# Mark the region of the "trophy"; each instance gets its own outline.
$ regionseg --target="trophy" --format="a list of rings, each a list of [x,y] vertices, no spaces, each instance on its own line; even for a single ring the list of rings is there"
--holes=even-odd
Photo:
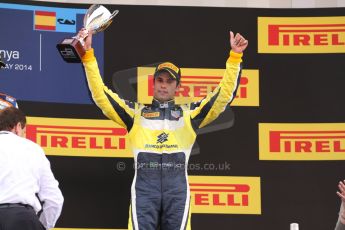
[[[90,7],[87,11],[84,17],[83,23],[86,30],[95,34],[104,30],[112,23],[112,19],[120,12],[116,10],[111,14],[108,9],[101,5],[95,4]],[[84,44],[84,38],[88,35],[85,32],[84,36],[75,36],[71,38],[64,39],[61,43],[56,46],[59,52],[64,60],[69,63],[80,63],[82,57],[85,53]]]

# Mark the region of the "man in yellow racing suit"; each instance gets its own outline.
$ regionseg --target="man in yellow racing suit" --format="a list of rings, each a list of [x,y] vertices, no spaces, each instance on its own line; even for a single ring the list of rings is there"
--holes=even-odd
[[[127,129],[131,150],[134,156],[135,168],[135,173],[131,189],[131,203],[129,223],[128,229],[143,230],[152,230],[156,229],[167,230],[179,230],[190,229],[190,193],[187,174],[187,166],[191,150],[196,137],[196,130],[208,124],[216,118],[234,98],[240,79],[242,54],[249,42],[239,34],[230,33],[230,43],[231,47],[230,56],[226,63],[226,70],[222,79],[217,88],[203,99],[197,102],[185,105],[178,105],[174,103],[174,97],[179,88],[181,79],[181,70],[173,64],[168,62],[157,65],[154,75],[154,98],[151,105],[147,106],[121,99],[118,95],[107,88],[102,81],[92,46],[92,34],[83,29],[77,35],[85,39],[85,45],[86,53],[82,58],[88,84],[94,101],[107,117],[123,127]]]

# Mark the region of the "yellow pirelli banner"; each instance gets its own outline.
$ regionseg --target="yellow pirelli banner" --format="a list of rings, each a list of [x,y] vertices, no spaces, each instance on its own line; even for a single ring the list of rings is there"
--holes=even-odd
[[[345,53],[345,16],[337,16],[335,17],[258,17],[258,52],[261,53]]]
[[[345,123],[284,123],[280,124],[266,123],[259,123],[259,159],[262,160],[339,160],[345,160]]]
[[[127,135],[127,131],[115,123],[109,120],[83,119],[50,118],[35,117],[27,117],[27,138],[40,145],[45,151],[46,155],[71,156],[100,157],[132,157],[128,144]]]
[[[182,104],[194,102],[203,98],[210,92],[217,87],[223,76],[225,69],[217,69],[181,68],[182,75],[181,78],[181,86],[175,97],[177,104]],[[232,106],[259,106],[259,70],[243,70],[236,97],[232,103]],[[153,74],[156,68],[148,67],[139,67],[137,75],[138,85],[138,102],[146,104],[150,104],[152,102],[153,94]]]
[[[191,212],[194,213],[223,214],[261,214],[261,198],[260,177],[239,177],[217,176],[189,176],[189,180],[191,195]]]

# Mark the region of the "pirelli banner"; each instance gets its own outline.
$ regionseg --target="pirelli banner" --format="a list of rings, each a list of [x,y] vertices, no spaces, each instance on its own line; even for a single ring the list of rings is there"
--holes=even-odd
[[[42,147],[43,147],[47,155],[70,156],[99,157],[132,157],[129,150],[127,138],[127,130],[109,120],[76,119],[46,118],[28,117],[28,122],[26,134],[27,138],[37,143]]]
[[[344,24],[345,16],[331,16],[329,17],[258,17],[258,49],[259,53],[345,53],[345,26]]]
[[[317,124],[313,123],[301,124],[273,124],[259,123],[259,152],[261,160],[339,160],[345,160],[345,123],[331,123]]]
[[[244,177],[198,176],[190,176],[189,179],[191,195],[191,207],[192,213],[217,214],[261,214],[261,201],[260,182],[260,178]]]
[[[183,104],[190,103],[201,99],[205,97],[207,93],[211,92],[216,88],[223,76],[225,69],[213,69],[191,68],[184,68],[180,71],[184,73],[181,78],[181,86],[176,96],[176,103]],[[233,104],[235,106],[259,106],[259,70],[243,70],[238,91]],[[153,76],[154,68],[142,67],[138,67],[138,101],[145,104],[150,104],[153,98]]]
[[[111,25],[104,32],[95,34],[92,43],[103,80],[106,86],[125,100],[150,104],[153,97],[153,74],[157,63],[169,61],[181,68],[181,86],[175,96],[177,104],[191,103],[200,100],[217,87],[223,76],[230,49],[229,31],[238,32],[248,39],[249,45],[244,53],[240,80],[234,100],[214,122],[199,130],[188,165],[192,230],[216,230],[289,229],[290,223],[299,223],[301,230],[317,230],[334,229],[338,216],[340,201],[336,194],[338,181],[345,180],[345,8],[291,9],[262,9],[203,7],[105,5],[110,11],[119,10]],[[135,166],[126,129],[107,119],[92,101],[82,64],[68,64],[62,60],[55,46],[64,39],[73,37],[83,26],[83,17],[89,5],[30,1],[0,0],[0,17],[2,32],[0,38],[0,55],[6,66],[0,70],[0,91],[18,99],[19,106],[27,115],[27,138],[43,147],[65,198],[63,209],[55,230],[79,229],[103,230],[127,229],[131,189]],[[152,112],[144,116],[158,116]]]

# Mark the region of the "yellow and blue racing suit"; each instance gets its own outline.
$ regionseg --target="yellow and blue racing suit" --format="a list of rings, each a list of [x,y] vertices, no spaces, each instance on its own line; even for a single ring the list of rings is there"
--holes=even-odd
[[[178,105],[171,101],[160,103],[154,99],[151,105],[147,106],[121,99],[118,95],[107,88],[102,81],[93,49],[89,49],[82,59],[84,66],[89,87],[94,101],[107,117],[123,127],[127,129],[131,150],[134,156],[135,168],[135,173],[131,189],[131,203],[129,223],[128,229],[143,230],[159,229],[164,230],[179,230],[190,229],[190,193],[187,174],[187,166],[191,150],[196,138],[196,130],[208,124],[219,116],[228,104],[234,99],[240,78],[242,55],[231,51],[230,56],[226,63],[226,71],[218,87],[203,99],[197,102],[185,105]]]

